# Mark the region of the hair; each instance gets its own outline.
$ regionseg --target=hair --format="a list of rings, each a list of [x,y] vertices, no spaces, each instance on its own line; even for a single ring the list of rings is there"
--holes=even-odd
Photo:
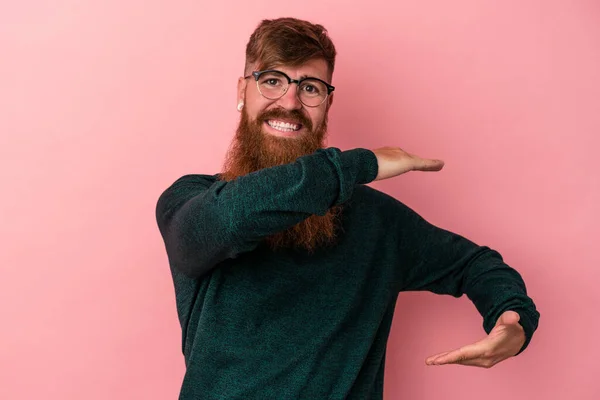
[[[271,20],[266,19],[261,22],[252,34],[246,47],[246,55],[245,74],[251,73],[250,68],[258,61],[258,69],[262,70],[280,65],[298,66],[312,59],[324,59],[328,66],[329,78],[333,75],[336,53],[335,46],[329,37],[326,29],[321,25],[294,18],[280,18]]]

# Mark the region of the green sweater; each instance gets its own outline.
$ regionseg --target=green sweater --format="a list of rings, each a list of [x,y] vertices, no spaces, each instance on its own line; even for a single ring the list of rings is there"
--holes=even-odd
[[[366,149],[344,151],[331,147],[300,158],[293,163],[260,170],[227,182],[219,179],[219,175],[187,175],[180,178],[162,194],[157,204],[156,217],[164,241],[174,283],[186,370],[179,399],[382,399],[386,347],[398,294],[402,291],[424,290],[459,297],[465,293],[483,316],[483,327],[488,334],[503,311],[513,310],[519,313],[526,337],[525,349],[537,327],[539,315],[518,272],[506,265],[496,251],[477,245],[463,237],[432,225],[393,197],[364,185],[375,179],[379,167],[374,153]],[[313,214],[324,215],[332,205],[345,203],[342,219],[343,231],[335,246],[317,251],[311,255],[297,248],[273,252],[262,239],[294,225]]]

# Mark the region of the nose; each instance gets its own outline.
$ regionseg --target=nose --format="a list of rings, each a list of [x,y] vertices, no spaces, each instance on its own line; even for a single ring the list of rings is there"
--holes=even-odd
[[[292,82],[288,88],[287,92],[279,99],[278,99],[277,103],[282,107],[289,110],[302,109],[302,104],[299,99],[298,94],[298,86]]]

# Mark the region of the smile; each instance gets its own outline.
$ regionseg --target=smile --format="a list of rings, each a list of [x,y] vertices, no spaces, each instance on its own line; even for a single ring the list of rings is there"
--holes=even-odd
[[[274,129],[275,129],[282,132],[293,132],[297,131],[301,129],[302,125],[276,120],[266,120],[267,124]]]

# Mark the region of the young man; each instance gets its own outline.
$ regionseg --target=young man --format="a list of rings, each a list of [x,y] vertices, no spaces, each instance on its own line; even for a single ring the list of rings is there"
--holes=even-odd
[[[414,170],[435,171],[442,169],[442,161],[422,159],[394,147],[343,151],[324,147],[328,111],[334,99],[332,81],[336,51],[323,26],[291,18],[262,21],[247,44],[245,72],[238,82],[238,109],[242,117],[221,173],[212,175],[185,175],[164,191],[157,204],[156,217],[166,248],[176,291],[177,310],[183,333],[183,350],[187,368],[179,399],[382,399],[385,351],[397,297],[400,291],[423,290],[456,296],[467,294],[483,317],[487,337],[479,342],[426,359],[428,365],[453,363],[489,367],[524,350],[538,325],[539,314],[519,274],[504,263],[499,253],[432,225],[397,200],[364,184]]]

